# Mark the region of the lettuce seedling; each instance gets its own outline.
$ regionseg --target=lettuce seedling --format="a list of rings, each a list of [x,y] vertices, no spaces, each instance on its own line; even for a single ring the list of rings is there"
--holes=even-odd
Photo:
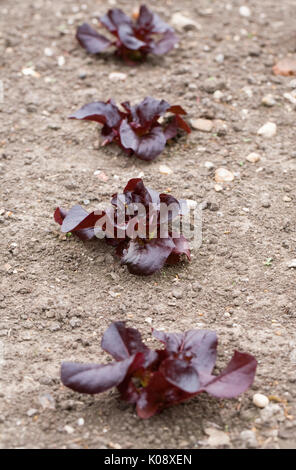
[[[162,55],[167,53],[172,49],[178,41],[173,28],[168,25],[156,14],[150,11],[146,6],[142,5],[136,22],[131,19],[121,9],[110,9],[107,14],[99,18],[100,23],[115,37],[115,40],[111,40],[100,34],[88,24],[85,23],[78,27],[76,37],[81,46],[85,48],[90,54],[97,54],[102,52],[113,45],[116,49],[115,54],[122,59],[128,64],[132,65],[137,62],[145,60],[148,54]],[[157,42],[152,38],[157,36]]]
[[[160,331],[153,331],[153,336],[164,344],[164,349],[151,350],[142,341],[140,332],[135,329],[126,327],[125,322],[118,321],[111,324],[104,334],[101,345],[103,350],[110,354],[116,361],[106,364],[84,364],[69,362],[62,363],[61,370],[61,379],[64,385],[80,393],[94,394],[103,392],[113,387],[117,387],[121,398],[131,404],[135,404],[139,417],[148,418],[160,412],[165,408],[182,402],[204,392],[218,398],[233,398],[244,392],[252,385],[256,371],[257,361],[252,355],[236,351],[225,369],[218,376],[212,373],[216,362],[217,348],[217,337],[215,332],[207,330],[191,330],[184,333],[167,333]]]
[[[120,146],[128,155],[135,154],[138,158],[148,161],[152,161],[163,151],[168,140],[175,137],[180,129],[190,134],[191,129],[181,116],[187,114],[181,106],[172,106],[164,100],[159,101],[151,97],[146,97],[142,102],[132,107],[129,102],[122,103],[123,111],[120,110],[112,99],[106,102],[94,102],[87,104],[69,117],[72,119],[94,121],[103,125],[102,131],[103,141],[103,146],[113,142]],[[170,113],[174,116],[164,124],[160,123],[159,118],[165,115],[166,113]]]
[[[104,238],[107,243],[115,248],[117,256],[121,258],[121,263],[127,265],[128,269],[132,274],[145,275],[150,275],[162,268],[166,264],[176,264],[185,256],[190,261],[190,249],[188,241],[180,231],[174,230],[172,225],[175,220],[182,217],[187,211],[186,201],[178,200],[172,196],[164,193],[160,194],[156,191],[146,187],[141,178],[136,178],[129,181],[122,194],[113,194],[111,201],[111,208],[104,211],[87,213],[81,206],[77,205],[72,208],[68,212],[61,208],[57,208],[54,215],[55,221],[61,225],[62,232],[67,233],[71,232],[84,241],[92,239],[96,236],[100,238]]]

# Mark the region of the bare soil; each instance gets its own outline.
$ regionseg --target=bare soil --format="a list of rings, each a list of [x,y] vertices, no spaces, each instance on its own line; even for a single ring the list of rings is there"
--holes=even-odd
[[[278,58],[296,53],[295,0],[265,0],[259,1],[216,0],[151,1],[147,4],[169,22],[173,12],[180,10],[197,22],[202,28],[180,32],[180,46],[164,58],[153,58],[136,69],[123,65],[108,53],[98,58],[90,57],[74,40],[76,26],[85,21],[90,21],[116,2],[59,0],[0,0],[0,77],[4,85],[4,98],[0,106],[0,221],[1,279],[0,302],[0,439],[2,448],[210,448],[205,428],[215,427],[229,434],[231,449],[252,446],[241,434],[245,429],[254,431],[259,448],[296,448],[296,317],[295,270],[287,266],[295,256],[296,223],[295,214],[296,188],[295,108],[284,96],[293,77],[273,76],[272,67]],[[59,378],[60,362],[66,359],[84,362],[105,361],[107,356],[100,350],[100,337],[111,321],[124,319],[141,330],[149,343],[151,326],[179,332],[194,328],[215,329],[220,337],[218,369],[224,367],[235,349],[255,354],[259,364],[254,386],[237,400],[219,400],[203,395],[148,420],[140,420],[132,407],[119,401],[116,390],[94,397],[76,394],[62,386]],[[113,258],[113,250],[100,241],[84,244],[75,238],[62,236],[53,219],[53,211],[59,205],[66,208],[78,203],[90,210],[142,173],[145,184],[160,191],[170,188],[173,196],[207,202],[203,215],[203,243],[190,263],[168,268],[148,278],[133,276]],[[118,102],[129,99],[133,104],[148,95],[165,99],[188,110],[189,119],[203,117],[224,122],[226,130],[208,133],[196,131],[171,146],[151,165],[128,157],[115,147],[99,148],[97,125],[67,120],[69,114],[89,101],[113,98]],[[223,166],[235,174],[235,179],[219,192],[215,192],[214,169]],[[272,397],[272,411],[268,417],[252,404],[252,396],[256,391]],[[269,140],[257,135],[258,129],[269,120],[277,124],[277,134]],[[221,90],[225,99],[217,102],[209,91],[208,80],[212,77],[215,89]],[[127,73],[127,79],[119,83],[110,82],[109,74],[116,71]],[[262,107],[261,99],[271,93],[277,102],[273,107]],[[259,153],[262,159],[254,165],[245,160],[250,151]],[[119,0],[116,5],[131,13],[135,2]],[[250,6],[252,16],[245,18],[238,13],[242,4]],[[162,163],[173,169],[172,175],[162,175],[158,169]],[[214,170],[207,169],[204,162],[213,162]],[[57,65],[60,55],[66,60],[63,66]],[[45,54],[45,47],[53,50],[52,57]],[[220,54],[225,55],[222,64],[216,57]],[[28,68],[37,73],[25,75]]]

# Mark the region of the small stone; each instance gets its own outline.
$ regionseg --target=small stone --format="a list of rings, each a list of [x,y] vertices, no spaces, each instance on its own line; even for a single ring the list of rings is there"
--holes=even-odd
[[[244,443],[247,448],[257,448],[258,444],[255,432],[254,432],[251,430],[245,430],[240,433],[240,437],[241,439]]]
[[[275,136],[276,132],[277,132],[277,128],[276,124],[271,122],[267,122],[258,130],[257,134],[262,136],[266,138],[270,138],[274,136]]]
[[[288,85],[290,88],[295,89],[296,89],[296,79],[294,79],[290,81]]]
[[[260,408],[264,408],[269,404],[269,400],[268,397],[262,394],[259,393],[255,393],[253,397],[253,401],[254,405]]]
[[[72,426],[67,425],[63,427],[65,428],[64,429],[67,433],[68,434],[73,434],[75,430],[74,429]]]
[[[172,292],[173,297],[175,297],[177,299],[181,299],[183,297],[183,293],[181,289],[174,289]]]
[[[207,428],[206,427],[205,432],[209,437],[207,443],[210,446],[215,447],[229,445],[230,443],[230,439],[228,435],[224,432],[218,429],[214,428]]]
[[[296,94],[294,93],[295,94],[289,93],[284,93],[284,95],[283,95],[285,99],[291,103],[291,104],[296,105]]]
[[[128,76],[124,73],[118,72],[113,72],[109,74],[109,79],[112,81],[116,82],[125,81],[127,77]]]
[[[213,202],[209,202],[208,207],[210,211],[215,212],[219,210],[219,205],[217,203]]]
[[[146,317],[145,320],[145,322],[149,323],[147,324],[152,324],[153,319],[150,317]]]
[[[51,324],[48,329],[50,330],[48,331],[54,332],[59,331],[61,328],[60,324],[57,322],[55,322]]]
[[[220,53],[221,54],[216,55],[215,60],[217,63],[222,64],[224,61],[224,54]]]
[[[216,132],[218,136],[225,136],[227,134],[228,130],[227,124],[223,121],[218,119],[219,120],[215,120],[215,132]]]
[[[291,202],[292,200],[292,198],[286,195],[283,197],[283,202]]]
[[[65,65],[65,60],[64,56],[59,56],[58,59],[58,66],[61,67]]]
[[[40,405],[41,405],[43,409],[50,409],[54,410],[55,408],[56,407],[54,398],[48,393],[49,394],[45,394],[38,397]]]
[[[216,79],[212,78],[209,78],[205,80],[202,86],[202,87],[207,93],[212,94],[216,91],[217,86],[217,82]]]
[[[268,94],[264,96],[261,101],[261,104],[267,107],[273,107],[276,103],[276,101],[273,96],[274,95]]]
[[[37,414],[38,412],[38,410],[33,408],[31,410],[30,408],[27,412],[27,416],[31,417]]]
[[[32,76],[36,78],[39,78],[40,76],[40,74],[34,70],[33,66],[32,68],[23,68],[22,71],[23,75],[28,76]]]
[[[263,196],[261,203],[261,206],[265,208],[269,208],[271,206],[271,202],[270,201],[269,196]]]
[[[256,163],[260,161],[260,155],[258,153],[254,152],[253,152],[249,154],[246,158],[247,161],[251,163]]]
[[[60,129],[60,125],[56,123],[52,122],[53,123],[49,123],[47,127],[48,127],[48,129],[54,130],[58,130]]]
[[[218,168],[215,173],[215,181],[218,183],[230,182],[234,180],[234,176],[233,173],[225,168]]]
[[[208,169],[208,170],[212,170],[214,167],[215,165],[211,162],[207,161],[204,163],[204,167]]]
[[[202,285],[200,283],[196,282],[195,281],[192,285],[193,290],[196,291],[200,292],[202,289]]]
[[[254,57],[259,57],[261,54],[261,49],[259,45],[254,44],[250,46],[249,51],[249,56]]]
[[[245,17],[246,17],[246,18],[251,16],[251,11],[249,7],[247,6],[241,6],[239,9],[240,16]]]
[[[211,120],[203,119],[192,119],[191,122],[193,129],[198,130],[204,132],[211,132],[211,131],[213,127],[213,123]]]
[[[85,422],[83,418],[79,418],[77,421],[78,426],[83,426]]]
[[[200,30],[201,26],[193,20],[192,19],[185,16],[181,13],[179,12],[175,12],[177,13],[174,13],[171,19],[171,23],[176,29],[180,31],[183,30],[187,31],[192,30]]]
[[[159,168],[159,172],[164,175],[171,175],[173,172],[173,170],[166,165],[160,165]]]
[[[197,86],[195,83],[189,83],[188,86],[189,91],[196,91],[198,87]]]
[[[221,101],[221,99],[222,99],[224,95],[223,92],[219,91],[221,90],[216,90],[213,95],[213,98],[217,101]]]
[[[81,320],[75,317],[73,317],[69,322],[70,325],[73,329],[81,326],[82,323]]]
[[[215,202],[209,202],[208,206],[210,211],[213,212],[217,212],[219,209],[219,205]]]
[[[215,183],[214,188],[216,192],[220,192],[223,191],[223,187],[221,185],[217,184],[216,185]]]
[[[292,260],[288,263],[288,268],[296,268],[296,259],[294,259]]]
[[[242,88],[242,91],[246,94],[248,98],[252,98],[253,96],[253,92],[251,88],[246,86],[247,87]]]
[[[87,77],[87,73],[84,71],[79,71],[78,74],[78,78],[82,80],[86,79]]]
[[[283,414],[283,410],[281,408],[278,404],[270,404],[260,411],[260,416],[262,421],[266,423],[269,422],[274,419],[277,419],[277,415],[278,417]]]
[[[280,75],[285,76],[296,75],[296,59],[291,57],[287,57],[283,59],[282,59],[273,67],[273,71],[275,75]]]
[[[53,56],[53,50],[50,48],[45,48],[44,51],[45,56],[49,57]]]

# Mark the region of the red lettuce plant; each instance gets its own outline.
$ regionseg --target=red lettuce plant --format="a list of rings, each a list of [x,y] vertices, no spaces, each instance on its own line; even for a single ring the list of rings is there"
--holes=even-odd
[[[117,387],[122,399],[136,406],[139,417],[148,418],[158,413],[167,407],[184,401],[202,392],[206,392],[215,397],[226,398],[233,398],[246,391],[253,384],[257,363],[256,359],[252,355],[235,351],[233,356],[226,368],[218,375],[212,375],[216,360],[217,337],[215,332],[206,330],[190,330],[183,334],[179,333],[165,333],[161,331],[153,331],[153,336],[163,343],[166,348],[158,350],[150,350],[142,341],[140,332],[135,329],[126,327],[124,322],[113,322],[103,336],[101,345],[104,350],[113,356],[115,361],[105,365],[99,364],[82,364],[70,362],[63,362],[61,369],[61,378],[64,385],[80,393],[94,394],[103,392],[113,387]]]
[[[184,254],[190,261],[190,253],[189,242],[182,234],[172,230],[172,222],[186,213],[186,204],[184,200],[179,201],[169,194],[160,194],[152,189],[145,187],[142,179],[136,178],[129,181],[122,194],[113,195],[111,201],[112,207],[104,211],[87,213],[81,206],[76,205],[68,212],[61,208],[57,208],[54,215],[55,221],[61,225],[62,232],[67,233],[71,232],[76,235],[82,240],[89,240],[95,237],[104,238],[106,242],[116,248],[116,253],[121,259],[121,263],[127,265],[128,269],[132,274],[149,275],[160,269],[166,264],[177,264]]]
[[[113,41],[98,33],[89,24],[85,23],[78,27],[76,37],[82,47],[92,54],[97,54],[102,52],[111,46],[115,46],[116,50],[116,55],[123,59],[127,64],[133,64],[137,61],[143,61],[150,52],[156,55],[163,55],[170,51],[178,41],[173,28],[168,25],[156,14],[151,12],[144,4],[140,9],[138,18],[134,23],[121,9],[110,9],[107,14],[99,18],[100,23],[116,38]],[[158,41],[154,40],[155,35],[158,35]]]
[[[177,105],[172,106],[164,100],[159,101],[151,97],[146,97],[142,102],[132,107],[129,102],[122,103],[123,111],[118,108],[112,99],[106,102],[95,102],[87,104],[69,117],[72,119],[94,121],[102,124],[103,146],[112,142],[116,143],[129,155],[135,154],[139,158],[143,160],[150,161],[154,160],[163,150],[168,140],[173,138],[177,135],[179,128],[188,133],[192,132],[189,126],[180,115],[187,115],[182,107]],[[165,115],[167,112],[172,113],[173,117],[170,121],[163,125],[159,122],[159,118]]]

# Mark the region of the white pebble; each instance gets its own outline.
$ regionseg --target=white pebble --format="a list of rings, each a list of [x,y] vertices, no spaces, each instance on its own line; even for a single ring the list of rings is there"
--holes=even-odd
[[[215,173],[215,180],[217,183],[230,182],[234,180],[234,176],[233,173],[225,168],[218,168]]]
[[[164,175],[171,175],[173,172],[173,170],[166,165],[160,165],[159,168],[159,172]]]
[[[191,125],[193,129],[198,130],[204,132],[211,132],[211,131],[213,127],[213,122],[210,120],[201,118],[199,119],[191,119]]]
[[[214,187],[214,188],[216,192],[220,192],[223,191],[223,187],[219,184],[215,184]]]
[[[152,319],[151,317],[146,317],[145,320],[148,324],[151,324],[153,320]]]
[[[285,93],[284,96],[285,99],[294,105],[296,105],[296,96],[295,98],[294,94],[290,93]]]
[[[53,56],[53,50],[49,48],[45,48],[44,51],[45,56],[49,57]]]
[[[239,10],[240,15],[243,17],[250,17],[251,15],[251,11],[249,7],[247,6],[241,6]]]
[[[296,89],[296,79],[294,79],[290,81],[288,85],[290,88],[295,89]]]
[[[68,425],[66,425],[65,427],[64,425],[64,430],[69,434],[73,434],[74,432],[74,428]]]
[[[275,123],[271,122],[268,122],[262,126],[258,131],[257,134],[262,136],[266,138],[269,138],[274,137],[277,131],[277,127]]]
[[[216,90],[213,95],[214,100],[219,101],[223,98],[224,95],[220,90]]]
[[[256,163],[260,161],[260,155],[258,153],[254,152],[253,152],[249,154],[246,158],[247,161],[251,163]]]
[[[121,81],[125,81],[127,77],[128,76],[124,73],[118,72],[113,72],[109,74],[109,79],[112,81],[116,82]]]
[[[204,163],[205,169],[206,167],[209,171],[210,170],[214,168],[214,164],[212,162],[207,161]]]
[[[269,404],[269,400],[268,397],[262,394],[258,393],[257,393],[253,395],[253,401],[254,405],[260,408],[264,408]]]
[[[59,56],[58,59],[58,66],[62,67],[63,66],[65,65],[65,60],[64,56]]]
[[[249,87],[245,87],[241,90],[250,98],[254,97],[253,96],[253,92],[251,88]]]
[[[83,418],[79,418],[77,421],[78,426],[83,426],[85,422]]]
[[[224,62],[224,55],[222,53],[218,54],[215,58],[215,60],[217,63],[221,63],[220,64]]]
[[[263,105],[267,107],[273,107],[276,103],[276,101],[273,96],[274,95],[268,94],[264,96],[261,101],[262,105]]]
[[[201,29],[201,26],[193,20],[192,19],[185,16],[179,12],[175,12],[177,13],[174,13],[171,19],[171,23],[174,27],[180,31],[181,30],[188,30],[192,29],[199,30]]]

